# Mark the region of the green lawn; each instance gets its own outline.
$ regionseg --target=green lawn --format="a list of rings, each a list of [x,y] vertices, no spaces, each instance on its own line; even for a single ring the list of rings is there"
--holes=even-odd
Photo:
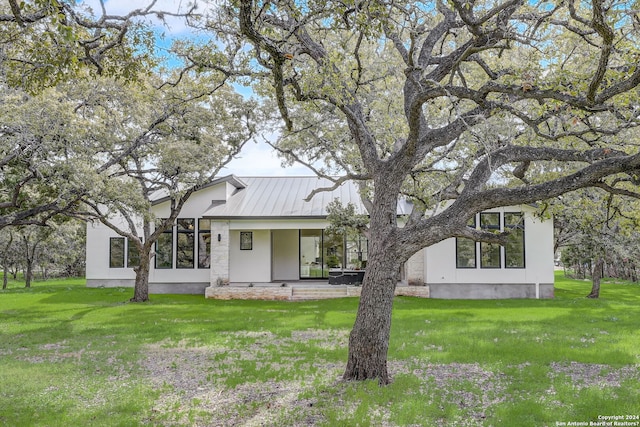
[[[600,417],[618,415],[640,424],[640,379],[640,285],[604,283],[600,300],[585,299],[591,283],[557,278],[555,300],[454,301],[396,298],[389,361],[394,383],[381,389],[375,382],[345,383],[340,380],[347,353],[347,341],[357,305],[357,298],[304,302],[212,301],[199,296],[153,295],[151,303],[129,304],[131,289],[85,289],[82,280],[36,282],[30,290],[11,282],[9,290],[0,291],[0,426],[134,426],[139,425],[182,426],[307,426],[558,426],[562,423],[600,421]]]

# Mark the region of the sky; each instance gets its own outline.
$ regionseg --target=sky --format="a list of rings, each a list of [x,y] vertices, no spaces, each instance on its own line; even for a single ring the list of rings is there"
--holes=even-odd
[[[237,158],[233,160],[221,171],[221,175],[234,174],[238,176],[306,176],[313,175],[312,171],[301,165],[296,165],[284,167],[272,148],[265,142],[256,140],[247,143]],[[168,16],[166,20],[167,26],[163,26],[159,20],[151,20],[152,23],[158,26],[158,34],[165,34],[165,43],[170,44],[171,38],[188,36],[191,32],[182,19]],[[107,14],[120,15],[125,15],[133,9],[146,7],[150,1],[113,0],[105,0],[104,4]],[[157,0],[154,9],[171,12],[185,11],[189,1],[185,0]],[[95,15],[100,15],[102,9],[99,0],[84,0],[79,2],[91,8]]]
[[[294,165],[286,168],[281,166],[281,161],[277,156],[273,149],[264,142],[249,142],[245,146],[238,157],[230,162],[221,172],[222,175],[233,174],[240,176],[303,176],[314,175],[309,169],[301,165]]]

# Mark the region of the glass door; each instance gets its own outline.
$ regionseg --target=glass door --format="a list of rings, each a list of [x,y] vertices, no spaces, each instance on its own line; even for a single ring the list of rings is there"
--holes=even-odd
[[[366,240],[364,243],[364,255],[363,252],[363,242],[357,242],[352,250],[353,254],[349,258],[345,266],[345,240],[344,235],[327,233],[322,230],[300,230],[300,279],[315,278],[328,278],[330,270],[334,269],[355,268],[359,268],[366,264]],[[353,263],[353,267],[348,266]],[[353,262],[349,262],[353,258]]]
[[[324,257],[323,270],[323,277],[328,279],[330,270],[343,269],[344,253],[344,235],[340,234],[332,234],[324,232],[323,235],[323,253]]]
[[[323,274],[322,239],[322,230],[300,230],[300,279],[313,278],[323,278]]]

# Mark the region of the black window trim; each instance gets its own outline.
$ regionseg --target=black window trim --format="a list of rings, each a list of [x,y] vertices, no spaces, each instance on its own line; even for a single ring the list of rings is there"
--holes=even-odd
[[[523,263],[523,267],[509,267],[507,264],[507,246],[504,247],[504,264],[506,269],[526,269],[526,238],[525,217],[524,212],[510,212],[512,211],[507,212],[505,211],[504,213],[505,219],[504,221],[505,231],[507,226],[506,223],[506,215],[511,214],[520,215],[522,219],[520,227],[509,227],[512,228],[522,228],[522,243]]]
[[[136,265],[131,265],[131,261],[130,257],[131,253],[131,249],[132,245],[130,243],[133,238],[127,238],[126,241],[126,267],[128,268],[132,268],[137,267],[141,264],[139,264],[140,259],[140,254],[138,254],[138,264]],[[142,243],[142,237],[139,237],[139,239]],[[135,248],[135,246],[132,247]]]
[[[109,268],[125,268],[126,254],[126,241],[124,237],[119,236],[115,237],[109,237]],[[122,242],[122,259],[121,266],[113,266],[113,242],[118,241],[118,240]]]
[[[159,270],[168,270],[173,269],[174,265],[174,225],[173,225],[167,229],[168,230],[163,231],[154,244],[155,255],[154,258],[154,269]],[[171,246],[170,244],[171,251],[170,256],[171,262],[171,266],[163,267],[158,267],[158,245],[161,237],[166,234],[171,234]]]
[[[183,270],[188,269],[194,269],[196,261],[195,238],[196,225],[195,218],[178,218],[176,221],[175,257],[175,268]],[[180,241],[179,234],[190,234],[192,237],[191,251],[192,255],[191,264],[190,266],[179,266],[178,254]],[[193,229],[185,229],[180,227],[180,222],[185,220],[191,220]]]
[[[480,220],[479,225],[482,230],[495,230],[502,231],[502,212],[498,211],[499,212],[481,212],[479,218]],[[499,266],[483,266],[483,243],[490,245],[493,243],[488,243],[480,242],[480,246],[479,250],[480,254],[480,268],[483,269],[492,270],[503,269],[503,247],[500,245],[498,245],[498,254]],[[497,228],[482,228],[482,217],[488,215],[497,215],[498,219],[498,223]]]
[[[478,242],[471,239],[465,238],[460,238],[456,237],[455,248],[456,265],[456,269],[464,269],[468,270],[471,269],[478,269]],[[459,254],[458,249],[460,241],[469,241],[473,243],[473,262],[474,260],[473,266],[459,266]],[[476,229],[478,221],[475,214],[470,220],[468,227]]]
[[[197,269],[211,269],[211,253],[213,242],[212,224],[212,220],[208,218],[197,218],[197,243],[195,244],[197,248],[197,254],[195,255],[197,258]],[[209,246],[207,255],[209,260],[209,265],[205,267],[200,262],[201,257],[200,248],[199,241],[200,243],[200,235],[209,232]],[[201,229],[201,221],[209,221],[209,229]]]

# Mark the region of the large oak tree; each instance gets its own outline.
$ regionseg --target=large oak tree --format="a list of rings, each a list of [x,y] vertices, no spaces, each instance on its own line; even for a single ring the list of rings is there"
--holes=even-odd
[[[345,379],[390,381],[387,364],[393,296],[399,267],[415,252],[452,236],[502,243],[506,237],[466,227],[470,217],[482,210],[537,201],[606,181],[615,174],[619,179],[607,183],[611,188],[639,180],[640,160],[636,142],[630,137],[613,140],[638,124],[638,86],[640,82],[638,17],[629,2],[607,1],[528,2],[523,0],[407,2],[376,0],[277,1],[265,0],[236,0],[202,24],[218,34],[239,34],[250,43],[256,80],[255,91],[269,95],[283,124],[281,137],[275,145],[288,158],[304,162],[321,174],[341,173],[335,184],[351,179],[361,183],[363,200],[369,212],[369,259],[355,325],[351,333]],[[413,201],[413,212],[402,227],[397,222],[396,205],[401,196]],[[542,179],[531,179],[539,169],[548,172]],[[555,164],[572,166],[554,169]]]
[[[153,46],[155,37],[140,19],[154,13],[155,1],[150,1],[145,7],[132,10],[124,16],[108,14],[103,6],[100,10],[89,10],[84,3],[62,0],[34,0],[22,1],[10,0],[0,5],[0,229],[10,225],[44,225],[57,215],[73,212],[77,208],[78,192],[69,186],[59,185],[65,182],[59,171],[64,170],[66,137],[77,130],[68,125],[70,112],[61,104],[56,107],[54,99],[46,99],[56,94],[46,92],[59,83],[75,79],[89,79],[99,76],[117,77],[121,80],[133,81],[155,64]]]

